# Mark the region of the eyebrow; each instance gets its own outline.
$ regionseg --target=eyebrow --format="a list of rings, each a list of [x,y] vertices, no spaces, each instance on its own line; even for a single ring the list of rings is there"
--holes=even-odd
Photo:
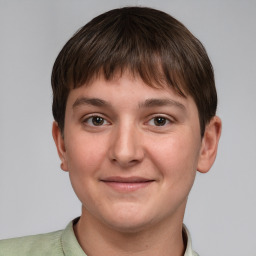
[[[143,102],[139,103],[139,108],[162,107],[160,106],[175,106],[183,110],[186,110],[185,106],[181,103],[177,101],[171,99],[167,99],[163,98],[164,99],[150,98],[152,99],[147,99]],[[76,100],[72,106],[73,109],[82,105],[90,105],[100,107],[111,107],[111,104],[108,102],[102,99],[96,98],[91,98],[81,97],[77,99]]]
[[[139,107],[142,108],[158,107],[165,106],[175,106],[183,110],[186,110],[185,106],[181,103],[177,101],[170,99],[157,99],[151,98],[153,99],[149,99],[145,100],[145,102],[139,104]]]
[[[90,105],[100,107],[106,107],[108,106],[109,108],[110,104],[109,103],[101,99],[97,98],[91,98],[81,97],[77,99],[76,100],[72,106],[73,109],[79,106],[84,105]]]

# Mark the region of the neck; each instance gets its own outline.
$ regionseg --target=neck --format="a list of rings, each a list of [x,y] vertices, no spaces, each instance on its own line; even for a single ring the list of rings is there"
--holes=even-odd
[[[166,220],[161,223],[157,223],[149,228],[146,228],[131,232],[126,232],[114,229],[100,222],[95,218],[83,209],[82,216],[74,228],[76,236],[80,245],[87,255],[94,256],[101,256],[104,251],[104,256],[126,256],[130,255],[137,256],[151,256],[155,255],[168,256],[180,256],[184,255],[185,248],[182,233],[182,222],[183,218],[180,220],[175,219],[175,221]]]

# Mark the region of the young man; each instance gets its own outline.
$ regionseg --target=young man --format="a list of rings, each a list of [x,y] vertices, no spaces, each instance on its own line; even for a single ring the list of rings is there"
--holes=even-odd
[[[192,250],[190,236],[183,222],[187,199],[197,171],[204,173],[208,171],[215,160],[221,129],[221,122],[216,114],[217,98],[212,67],[203,45],[179,22],[167,14],[150,8],[129,7],[110,11],[97,17],[83,27],[66,43],[55,62],[52,75],[53,101],[53,113],[55,121],[52,129],[53,135],[61,162],[61,168],[69,173],[71,182],[75,192],[82,203],[82,216],[70,223],[65,230],[47,234],[0,241],[0,255],[67,255],[110,256],[135,255],[187,256],[198,255]]]

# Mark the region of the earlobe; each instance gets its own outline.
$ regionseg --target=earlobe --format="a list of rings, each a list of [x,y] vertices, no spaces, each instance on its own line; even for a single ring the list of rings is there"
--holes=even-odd
[[[60,165],[62,170],[64,171],[68,171],[66,157],[66,151],[64,141],[64,139],[60,130],[58,126],[58,123],[54,121],[52,127],[52,135],[55,142],[55,143],[59,157],[61,161],[61,165]]]
[[[214,116],[207,125],[205,129],[204,138],[203,136],[202,142],[199,159],[197,169],[199,172],[204,173],[208,172],[213,164],[215,160],[217,153],[218,143],[220,138],[221,132],[221,121],[219,117],[215,116]]]

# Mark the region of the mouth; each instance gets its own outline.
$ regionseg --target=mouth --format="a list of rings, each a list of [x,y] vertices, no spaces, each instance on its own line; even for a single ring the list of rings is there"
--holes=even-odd
[[[145,178],[141,177],[121,177],[116,176],[112,177],[109,177],[99,180],[108,186],[109,187],[119,192],[131,192],[139,190],[147,187],[155,181],[155,180]]]

